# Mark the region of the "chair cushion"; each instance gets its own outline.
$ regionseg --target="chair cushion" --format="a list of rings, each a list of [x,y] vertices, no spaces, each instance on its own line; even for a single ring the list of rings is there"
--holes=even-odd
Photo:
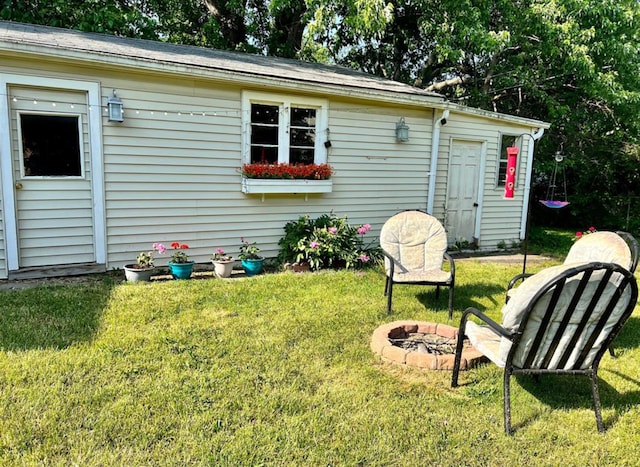
[[[501,336],[494,331],[489,326],[479,325],[472,321],[467,321],[466,323],[464,332],[473,346],[484,355],[501,368],[504,368],[505,364],[504,358],[500,352],[501,340],[502,340]]]
[[[633,258],[629,247],[622,237],[613,232],[603,231],[599,231],[585,235],[574,243],[570,249],[564,262],[566,264],[599,261],[597,262],[615,263],[627,269],[631,269]]]
[[[394,282],[416,283],[425,282],[429,282],[446,283],[451,281],[451,274],[450,272],[437,269],[433,269],[426,271],[410,271],[406,272],[402,271],[399,272],[397,267],[394,272],[394,276],[393,278]]]
[[[503,328],[513,331],[517,331],[527,307],[537,292],[560,274],[578,265],[576,264],[564,264],[546,269],[531,277],[515,290],[509,301],[503,308]],[[539,348],[538,354],[531,365],[534,369],[541,364],[544,354],[549,347],[568,306],[575,293],[583,274],[578,274],[568,279],[551,318],[551,323]],[[601,270],[593,273],[582,297],[572,315],[563,338],[561,339],[554,357],[548,367],[556,369],[561,355],[570,343],[569,337],[579,324],[595,292],[602,276],[605,272]],[[533,339],[539,327],[553,293],[553,288],[540,298],[532,311],[523,333],[519,348],[513,359],[514,366],[521,367],[532,345]],[[629,301],[631,292],[628,286],[608,321],[581,367],[588,368],[591,364],[604,339],[619,319]],[[579,348],[596,324],[604,310],[594,314],[589,318],[585,331],[581,335],[575,347]],[[507,339],[502,337],[500,347],[499,358],[506,362],[512,343]],[[617,285],[615,280],[610,280],[602,295],[601,300],[606,300],[615,293]],[[580,354],[577,349],[562,368],[572,368]]]
[[[443,256],[447,247],[447,240],[446,233],[441,223],[434,217],[420,211],[406,211],[395,215],[386,221],[381,231],[380,238],[380,245],[386,252],[394,258],[396,276],[400,274],[423,274],[434,277],[435,271],[442,270]],[[390,266],[388,257],[385,261],[387,273],[389,273]],[[424,281],[429,279],[420,278],[415,281]],[[404,278],[413,277],[408,275]]]

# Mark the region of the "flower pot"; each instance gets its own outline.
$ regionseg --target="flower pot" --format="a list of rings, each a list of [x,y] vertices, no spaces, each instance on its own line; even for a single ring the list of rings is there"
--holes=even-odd
[[[123,267],[125,272],[125,277],[127,281],[132,282],[148,282],[155,271],[155,267],[147,268],[141,268],[136,264],[128,264]]]
[[[222,261],[212,260],[214,267],[214,272],[217,277],[223,278],[227,278],[231,276],[234,264],[234,260]]]
[[[168,265],[171,273],[174,279],[189,279],[192,273],[195,262],[194,261],[190,261],[185,263],[179,263],[169,262]]]
[[[260,258],[256,259],[241,259],[241,263],[246,275],[249,276],[253,276],[258,274],[262,271],[263,267],[264,258]]]

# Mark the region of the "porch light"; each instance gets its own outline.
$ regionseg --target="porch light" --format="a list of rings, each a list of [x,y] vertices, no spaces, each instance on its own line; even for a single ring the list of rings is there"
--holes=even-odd
[[[121,100],[116,96],[116,92],[117,91],[113,90],[113,96],[108,98],[107,104],[108,108],[108,121],[123,122],[123,104]]]
[[[401,117],[399,121],[396,124],[396,140],[399,142],[405,142],[409,140],[409,126],[405,122],[404,117]]]

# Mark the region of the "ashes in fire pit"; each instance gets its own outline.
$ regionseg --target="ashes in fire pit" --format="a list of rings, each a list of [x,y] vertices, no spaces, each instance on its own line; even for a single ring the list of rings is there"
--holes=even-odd
[[[371,349],[385,360],[394,363],[420,368],[436,370],[448,370],[453,368],[458,329],[444,324],[426,322],[406,321],[396,321],[379,327],[374,331],[371,341]],[[466,341],[462,352],[461,367],[464,370],[486,360],[483,355]]]
[[[417,333],[407,333],[406,338],[388,338],[392,345],[400,347],[404,349],[417,351],[418,352],[440,355],[449,354],[455,354],[456,339],[447,338],[432,334],[416,332]]]

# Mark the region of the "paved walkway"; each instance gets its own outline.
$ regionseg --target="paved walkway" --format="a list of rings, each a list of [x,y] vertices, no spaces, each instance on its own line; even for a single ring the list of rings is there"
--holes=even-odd
[[[522,264],[524,261],[524,254],[490,254],[482,255],[452,255],[455,261],[473,261],[493,263],[518,264]],[[551,257],[539,255],[527,255],[527,264],[531,264],[542,263],[550,261],[554,261],[561,262]]]

